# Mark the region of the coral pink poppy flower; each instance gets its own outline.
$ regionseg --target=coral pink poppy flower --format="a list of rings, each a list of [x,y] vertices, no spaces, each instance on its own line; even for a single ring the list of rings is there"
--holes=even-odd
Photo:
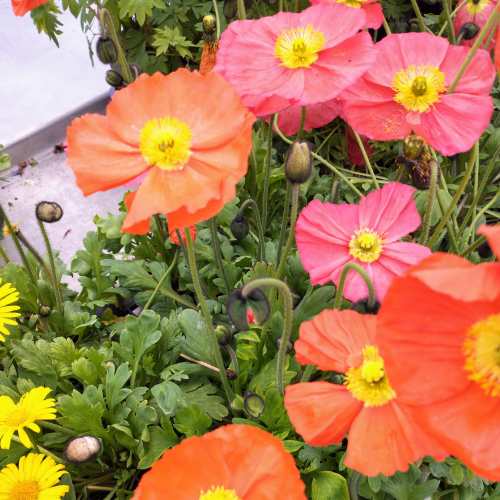
[[[365,159],[363,155],[362,151],[351,127],[349,125],[347,128],[347,137],[348,159],[351,163],[361,166],[365,165]],[[360,138],[367,156],[369,158],[372,152],[372,147],[368,144],[369,138],[363,135],[360,135]]]
[[[311,5],[317,5],[323,3],[342,3],[352,8],[359,8],[366,14],[366,28],[378,29],[382,25],[384,17],[381,4],[377,3],[377,0],[310,0]]]
[[[346,385],[338,385],[323,381],[290,385],[285,390],[285,405],[290,419],[299,434],[312,446],[326,446],[340,443],[349,430],[347,453],[344,461],[345,465],[367,476],[374,476],[380,473],[388,475],[407,470],[410,463],[428,454],[443,460],[447,455],[436,441],[422,433],[416,422],[411,408],[399,403],[399,395],[392,387],[392,376],[385,369],[384,360],[378,352],[376,333],[377,317],[372,315],[362,315],[354,311],[325,310],[312,320],[301,324],[299,340],[295,343],[296,359],[303,365],[312,364],[323,370],[329,370],[346,374]]]
[[[340,95],[347,120],[356,131],[374,140],[392,140],[405,138],[412,132],[425,138],[428,144],[446,156],[469,150],[489,124],[493,109],[493,99],[489,96],[495,76],[495,70],[488,54],[484,51],[477,51],[452,94],[445,94],[469,52],[469,48],[451,46],[446,39],[425,33],[392,34],[376,44],[377,56],[375,64],[353,85]]]
[[[257,99],[272,98],[285,101],[269,103],[266,115],[293,104],[302,106],[327,101],[334,98],[344,89],[356,81],[373,63],[375,56],[373,44],[370,35],[365,32],[357,33],[366,26],[366,15],[359,9],[352,9],[342,4],[321,4],[307,9],[299,13],[281,13],[249,22],[240,30],[236,27],[227,35],[223,33],[214,71],[221,73],[227,81],[233,84],[241,96],[253,96]],[[229,43],[224,43],[225,36],[232,37]]]
[[[312,285],[324,284],[330,281],[338,285],[342,269],[348,262],[354,262],[362,266],[373,281],[377,298],[381,302],[392,279],[405,271],[407,267],[418,263],[423,259],[431,255],[430,249],[419,244],[397,241],[419,227],[421,219],[412,196],[415,190],[409,186],[392,182],[362,198],[359,205],[351,204],[337,205],[314,200],[303,209],[297,222],[296,231],[296,240],[299,253],[305,269],[310,275]],[[343,293],[348,300],[355,302],[368,296],[367,287],[359,273],[350,271],[347,276]]]
[[[12,8],[13,11],[16,16],[21,17],[25,15],[26,13],[43,4],[49,0],[11,0]]]
[[[481,31],[493,11],[498,4],[498,0],[461,0],[459,4],[467,3],[463,6],[462,6],[456,15],[453,24],[453,28],[456,36],[458,36],[461,27],[467,23],[473,23],[478,26]],[[470,40],[461,40],[460,45],[463,46],[472,47],[479,33],[475,37]],[[491,42],[487,48],[491,50],[494,46],[498,32],[498,26],[497,28]],[[491,32],[491,28],[486,37],[481,44],[480,48],[484,49],[487,40]]]

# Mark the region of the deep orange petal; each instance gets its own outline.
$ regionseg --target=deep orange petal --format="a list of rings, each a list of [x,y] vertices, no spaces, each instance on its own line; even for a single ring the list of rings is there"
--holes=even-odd
[[[86,197],[98,191],[105,191],[122,185],[138,176],[148,168],[139,150],[123,142],[111,129],[105,116],[94,114],[87,114],[80,118],[76,118],[67,130],[68,154],[67,164],[73,171],[76,177],[76,183]]]
[[[47,2],[49,0],[11,0],[12,5],[12,9],[15,15],[19,17],[24,16],[28,12],[37,7]]]
[[[481,225],[477,231],[477,233],[484,235],[487,237],[489,245],[497,257],[498,259],[500,255],[500,226],[493,226]],[[495,57],[497,57],[497,52],[495,49]],[[500,51],[500,45],[498,50]]]
[[[363,403],[354,398],[345,386],[322,382],[300,383],[288,386],[285,390],[285,405],[290,419],[296,430],[304,439],[307,443],[313,446],[326,446],[340,443],[344,438],[352,423],[363,407]]]
[[[351,355],[361,355],[362,349],[368,345],[373,345],[375,341],[376,325],[376,317],[372,315],[362,315],[354,311],[348,310],[341,311],[328,309],[323,311],[311,321],[303,322],[300,327],[299,339],[295,344],[296,358],[302,365],[311,364],[317,365],[320,370],[331,370],[346,373],[352,365],[347,358]],[[361,362],[361,358],[357,361]]]

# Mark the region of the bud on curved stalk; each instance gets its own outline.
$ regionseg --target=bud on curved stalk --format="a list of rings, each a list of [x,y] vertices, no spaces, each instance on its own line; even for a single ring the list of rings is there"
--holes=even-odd
[[[113,64],[117,62],[118,58],[118,51],[115,43],[112,38],[105,36],[101,36],[98,40],[96,45],[96,49],[97,55],[100,61],[104,64]]]
[[[101,451],[101,443],[95,436],[89,435],[83,435],[85,436],[76,437],[70,440],[67,444],[64,450],[64,458],[68,461],[74,463],[84,463],[89,461]]]
[[[432,159],[425,164],[419,165],[415,165],[412,170],[412,180],[415,187],[420,190],[427,190],[431,188],[431,183],[432,169],[435,168],[437,169],[437,182],[439,182],[441,173],[439,165],[436,161]]]
[[[48,223],[52,223],[57,222],[61,219],[63,215],[63,211],[60,205],[54,202],[41,201],[36,208],[36,216],[40,221]]]
[[[123,77],[118,71],[114,70],[109,70],[106,74],[106,82],[111,86],[118,90],[124,87],[125,85],[125,81]]]
[[[242,289],[236,290],[229,295],[226,305],[226,311],[229,319],[237,330],[242,331],[249,329],[248,316],[247,311],[249,307],[252,310],[256,323],[261,324],[265,323],[269,317],[270,313],[270,308],[268,299],[264,292],[258,288],[254,289],[247,295],[243,297]]]
[[[52,311],[52,308],[50,307],[52,306],[40,304],[38,312],[40,317],[42,318],[46,318],[50,316]]]
[[[243,240],[249,233],[249,224],[246,218],[240,216],[238,221],[238,215],[231,223],[230,228],[231,232],[235,239],[239,240]]]
[[[479,26],[471,22],[466,22],[468,23],[463,24],[460,29],[457,38],[457,45],[463,40],[471,40],[477,36],[480,30]]]
[[[404,148],[404,152],[405,156],[411,159],[415,159],[422,155],[427,145],[425,139],[419,136],[415,135],[410,135],[405,139]]]
[[[294,141],[287,152],[285,159],[284,173],[288,181],[293,184],[301,184],[305,182],[310,178],[312,171],[312,166],[311,145],[306,141]]]
[[[222,324],[219,324],[215,326],[214,331],[217,338],[217,341],[220,346],[224,346],[230,344],[232,340],[232,336],[231,332],[228,327]]]
[[[256,418],[261,416],[265,410],[265,404],[263,398],[257,394],[250,391],[246,391],[244,395],[244,403],[245,411],[251,416]]]
[[[142,71],[139,65],[135,63],[130,63],[129,66],[130,71],[132,75],[133,81],[135,81],[142,73]]]
[[[368,298],[366,298],[352,304],[351,309],[361,314],[377,314],[381,306],[380,302],[376,300],[373,305],[370,305]]]

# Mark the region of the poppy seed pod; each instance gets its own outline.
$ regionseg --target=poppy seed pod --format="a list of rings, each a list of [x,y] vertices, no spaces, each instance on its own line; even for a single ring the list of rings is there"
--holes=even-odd
[[[417,189],[422,190],[428,190],[430,187],[432,170],[433,166],[436,166],[438,170],[437,173],[437,183],[440,179],[440,170],[439,163],[434,160],[430,160],[426,165],[415,165],[412,170],[412,178],[413,184]]]
[[[232,335],[231,332],[228,327],[222,324],[217,324],[214,330],[214,331],[216,335],[218,344],[222,346],[230,344],[232,339]]]
[[[471,40],[475,37],[476,37],[480,30],[479,26],[471,22],[468,22],[461,26],[457,38],[459,38],[462,40]]]
[[[107,64],[114,64],[118,59],[118,51],[115,43],[112,38],[101,36],[98,40],[96,46],[96,51],[99,59],[102,63]]]
[[[40,221],[48,223],[52,223],[57,222],[61,219],[63,215],[63,211],[60,205],[54,202],[41,201],[36,208],[36,216]]]
[[[243,240],[249,233],[249,223],[244,217],[240,217],[238,221],[238,216],[231,222],[230,229],[235,239],[239,240]]]
[[[265,409],[265,404],[263,398],[257,394],[250,391],[246,391],[244,395],[244,403],[245,411],[251,416],[256,418],[261,416]]]
[[[139,65],[135,63],[130,63],[129,66],[130,71],[132,75],[134,81],[141,75],[142,71]]]
[[[477,251],[479,255],[480,258],[484,259],[488,259],[492,257],[493,253],[489,244],[488,240],[487,240],[477,247]]]
[[[404,149],[404,153],[408,158],[413,159],[417,158],[421,156],[426,146],[426,142],[424,138],[416,135],[409,135],[405,140]]]
[[[87,462],[100,452],[101,446],[99,439],[92,435],[86,435],[72,438],[67,444],[64,451],[64,458],[68,461],[74,463],[83,463]]]
[[[114,70],[109,70],[106,74],[106,82],[111,86],[117,89],[119,89],[123,87],[124,81],[123,76],[118,72]]]
[[[294,141],[288,151],[285,160],[284,172],[287,179],[290,183],[303,183],[308,180],[312,172],[312,159],[310,145],[307,141]]]
[[[217,26],[215,17],[210,14],[203,17],[203,29],[206,34],[211,34],[216,30]]]
[[[39,306],[39,308],[38,312],[40,317],[45,318],[49,317],[51,315],[52,309],[49,305],[43,305],[43,304]]]

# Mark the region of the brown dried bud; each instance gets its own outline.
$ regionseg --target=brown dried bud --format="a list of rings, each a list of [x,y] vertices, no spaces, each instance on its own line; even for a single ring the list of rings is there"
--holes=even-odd
[[[423,165],[419,164],[415,165],[412,170],[412,180],[415,187],[420,190],[428,190],[430,187],[432,170],[431,170],[434,166],[438,169],[437,176],[437,183],[440,179],[440,170],[438,162],[431,160]]]
[[[228,380],[232,381],[236,380],[237,376],[235,371],[231,369],[228,368],[226,371],[226,373]]]

